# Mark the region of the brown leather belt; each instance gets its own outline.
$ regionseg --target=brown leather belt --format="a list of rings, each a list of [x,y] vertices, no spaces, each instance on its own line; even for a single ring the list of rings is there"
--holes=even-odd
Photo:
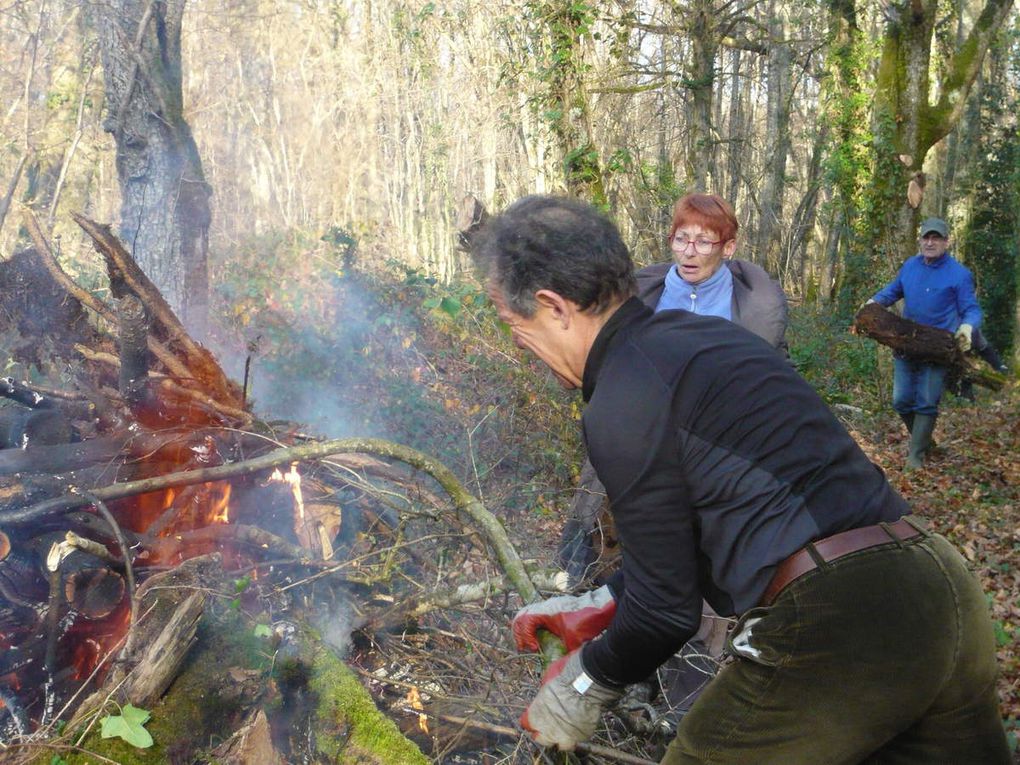
[[[849,554],[881,545],[913,539],[923,534],[918,523],[902,518],[898,521],[851,529],[810,543],[781,562],[760,601],[760,605],[770,605],[785,587],[800,577],[817,568],[819,564],[809,550],[811,547],[822,561],[830,562]]]

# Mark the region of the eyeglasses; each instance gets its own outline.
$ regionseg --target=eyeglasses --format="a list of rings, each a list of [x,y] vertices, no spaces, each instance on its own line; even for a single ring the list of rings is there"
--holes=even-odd
[[[711,254],[713,247],[719,244],[722,240],[713,241],[703,237],[699,237],[692,239],[685,234],[681,233],[677,233],[672,240],[672,246],[679,252],[685,252],[689,244],[693,244],[695,252],[701,255],[706,255]]]

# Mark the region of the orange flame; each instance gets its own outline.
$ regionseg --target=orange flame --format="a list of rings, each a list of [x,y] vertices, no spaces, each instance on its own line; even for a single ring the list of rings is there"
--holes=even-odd
[[[428,734],[429,730],[427,722],[427,716],[423,712],[424,708],[418,688],[412,685],[405,699],[413,711],[414,710],[418,712],[418,727],[424,733]]]
[[[212,508],[209,517],[211,523],[226,524],[230,522],[229,515],[229,502],[231,494],[231,484],[228,482],[221,482],[218,484],[212,483],[208,485],[210,489],[211,493],[215,494],[217,489],[219,490],[219,497],[212,500]]]

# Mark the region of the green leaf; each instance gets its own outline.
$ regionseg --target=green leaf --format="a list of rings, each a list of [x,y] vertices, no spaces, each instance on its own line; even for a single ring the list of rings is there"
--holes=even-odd
[[[455,298],[449,297],[444,297],[440,303],[439,307],[443,312],[447,313],[450,317],[455,318],[459,315],[462,307],[461,302]]]
[[[245,591],[251,583],[251,579],[247,575],[242,577],[234,580],[235,592],[239,594]]]
[[[154,742],[148,731],[143,727],[150,717],[150,713],[146,710],[137,708],[130,704],[126,704],[121,710],[121,715],[108,715],[101,720],[101,738],[109,738],[118,737],[129,744],[138,748],[150,748]]]
[[[263,624],[257,624],[254,628],[253,632],[255,637],[269,637],[272,635],[272,631],[269,625]]]

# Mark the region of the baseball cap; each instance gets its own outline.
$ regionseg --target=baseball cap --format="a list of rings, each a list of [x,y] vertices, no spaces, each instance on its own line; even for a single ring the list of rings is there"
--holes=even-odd
[[[944,238],[948,238],[949,234],[949,230],[946,222],[938,218],[933,217],[925,220],[921,223],[919,236],[922,237],[930,233],[936,233]]]

